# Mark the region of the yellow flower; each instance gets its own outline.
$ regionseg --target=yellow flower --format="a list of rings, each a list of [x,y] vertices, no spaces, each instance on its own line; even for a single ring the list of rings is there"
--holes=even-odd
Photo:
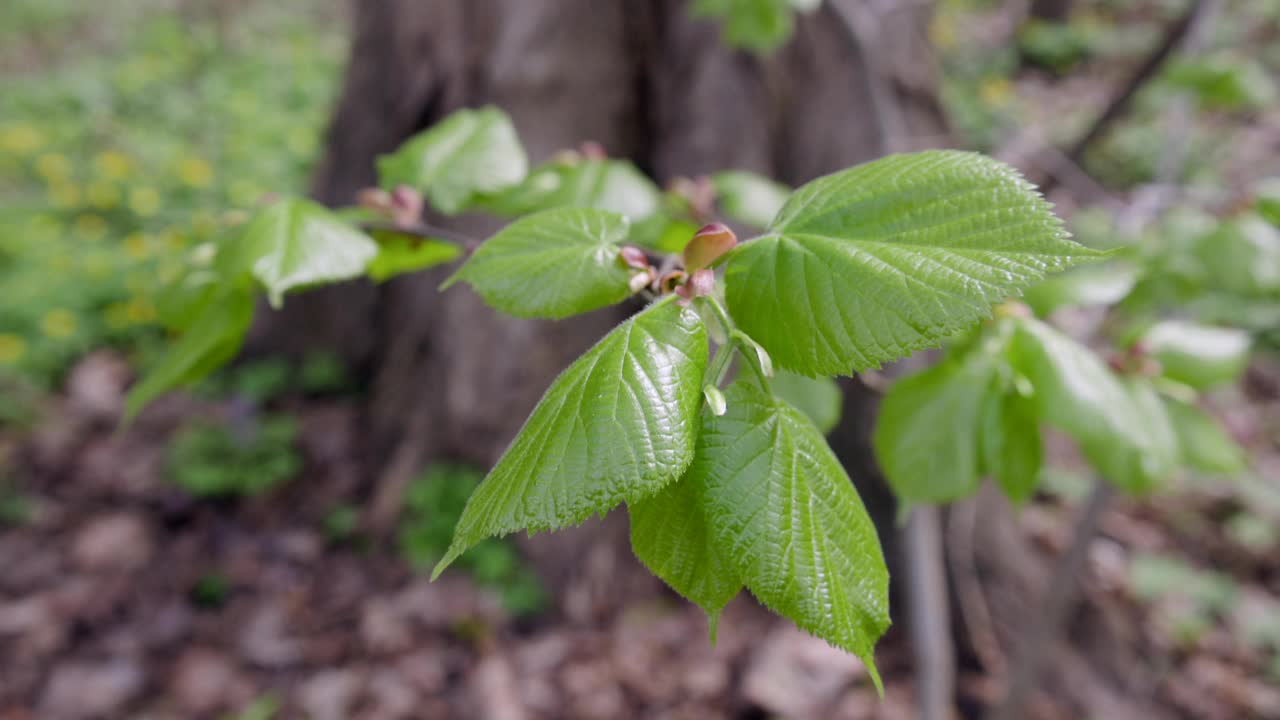
[[[114,185],[105,181],[98,180],[91,183],[86,190],[87,199],[91,205],[100,209],[109,210],[117,206],[120,198],[120,190]]]
[[[1007,104],[1012,93],[1012,86],[1007,78],[997,76],[984,79],[979,88],[979,94],[986,105],[994,107],[1002,106]]]
[[[141,260],[147,258],[151,253],[150,240],[145,234],[135,232],[126,236],[123,242],[126,254],[130,257],[136,260]]]
[[[0,364],[15,364],[21,360],[26,352],[26,343],[23,338],[13,334],[0,334]]]
[[[86,240],[95,241],[102,239],[107,234],[108,228],[107,222],[100,216],[93,214],[85,214],[77,218],[75,224],[75,232]]]
[[[118,150],[107,150],[96,155],[94,159],[95,167],[100,174],[108,178],[118,180],[127,178],[132,170],[132,161],[128,156]]]
[[[81,199],[81,193],[79,187],[72,183],[61,181],[57,181],[50,184],[46,194],[51,204],[60,208],[74,208],[79,206]]]
[[[177,168],[177,174],[182,183],[193,188],[204,188],[209,186],[213,179],[214,172],[211,166],[204,159],[197,157],[187,157],[182,159]]]
[[[35,165],[36,172],[50,182],[64,179],[69,175],[71,168],[69,160],[63,155],[55,153],[46,153],[37,158]]]
[[[5,126],[0,132],[0,147],[16,155],[28,155],[41,147],[44,143],[44,138],[40,131],[31,125],[23,124]]]
[[[129,306],[127,303],[120,302],[111,304],[107,307],[104,313],[104,318],[107,325],[110,329],[117,330],[127,327],[130,323],[129,316]]]
[[[131,323],[139,324],[151,322],[156,318],[156,311],[154,305],[147,298],[135,297],[128,303],[126,311],[126,316]]]
[[[153,188],[142,186],[133,188],[130,192],[129,201],[129,206],[133,213],[141,217],[152,217],[160,211],[162,201],[158,192]]]
[[[46,336],[56,339],[64,339],[72,336],[76,330],[76,317],[70,312],[63,309],[54,309],[45,314],[41,321],[41,329]]]

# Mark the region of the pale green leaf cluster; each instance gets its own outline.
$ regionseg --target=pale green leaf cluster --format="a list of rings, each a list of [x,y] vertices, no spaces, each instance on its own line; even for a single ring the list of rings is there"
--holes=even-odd
[[[528,170],[527,157],[509,117],[497,108],[487,107],[476,110],[460,110],[439,123],[408,140],[393,153],[378,158],[378,174],[383,187],[389,189],[405,184],[420,191],[443,213],[454,214],[463,210],[480,195],[502,191],[522,182]]]
[[[348,279],[362,275],[379,252],[378,246],[369,236],[337,218],[328,210],[310,201],[296,198],[279,201],[259,212],[232,243],[219,253],[219,266],[227,275],[250,274],[263,285],[273,306],[280,307],[285,293],[295,288]]]
[[[1070,240],[1046,202],[1012,168],[977,154],[949,150],[889,156],[809,183],[792,195],[762,238],[741,245],[729,256],[725,278],[728,307],[739,327],[764,345],[780,367],[808,375],[840,375],[868,369],[932,345],[989,315],[991,305],[1052,273],[1101,255]]]
[[[821,0],[694,0],[691,11],[695,17],[714,17],[722,20],[724,41],[730,46],[762,53],[772,51],[787,41],[793,33],[795,19],[794,14],[798,11],[807,12],[818,8]]]
[[[883,400],[874,439],[878,458],[895,493],[908,503],[946,502],[972,494],[983,476],[991,476],[1011,499],[1021,503],[1034,494],[1043,459],[1040,425],[1052,426],[1070,437],[1100,476],[1130,492],[1146,492],[1159,487],[1183,467],[1210,473],[1229,473],[1243,470],[1243,452],[1210,416],[1185,400],[1159,392],[1169,377],[1150,378],[1139,373],[1119,375],[1092,350],[1037,319],[1013,315],[1001,319],[955,347],[942,363],[896,382]],[[1208,342],[1198,350],[1204,356],[1184,359],[1188,364],[1214,363],[1221,350]]]

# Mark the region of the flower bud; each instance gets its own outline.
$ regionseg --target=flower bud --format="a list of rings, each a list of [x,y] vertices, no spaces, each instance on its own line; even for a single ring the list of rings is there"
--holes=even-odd
[[[687,274],[680,270],[671,270],[664,274],[660,279],[658,285],[659,293],[664,295],[672,293],[684,285],[687,278]]]
[[[683,250],[683,259],[686,270],[692,272],[709,267],[737,244],[737,239],[732,230],[722,223],[713,223],[705,226],[696,233]]]
[[[621,258],[626,265],[637,270],[644,270],[649,268],[650,264],[648,259],[644,252],[638,248],[629,245],[621,247],[620,254]]]
[[[424,208],[424,202],[420,193],[415,189],[406,185],[399,185],[391,192],[391,208],[395,224],[402,227],[411,227],[419,222]]]
[[[360,190],[357,196],[358,205],[363,208],[384,212],[388,212],[392,207],[392,197],[388,192],[379,188],[371,188],[373,187]]]
[[[686,286],[691,297],[701,297],[711,295],[714,290],[715,276],[712,270],[704,268],[696,271],[691,275],[689,281]]]

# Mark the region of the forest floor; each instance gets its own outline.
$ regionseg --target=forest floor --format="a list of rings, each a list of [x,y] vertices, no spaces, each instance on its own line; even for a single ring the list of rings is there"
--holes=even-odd
[[[360,499],[360,417],[352,401],[311,401],[296,406],[305,465],[300,477],[258,498],[196,501],[166,478],[167,437],[188,417],[229,412],[229,407],[182,397],[167,398],[123,433],[115,428],[129,374],[121,359],[99,352],[79,363],[33,433],[2,436],[4,453],[28,469],[22,522],[0,536],[0,719],[38,718],[492,718],[764,718],[894,719],[913,717],[911,654],[900,633],[891,631],[876,653],[887,691],[880,701],[860,663],[774,617],[743,595],[726,610],[715,646],[708,642],[702,613],[653,582],[634,559],[606,567],[588,557],[563,586],[549,588],[552,604],[530,618],[509,617],[496,595],[457,573],[431,584],[386,543],[334,536],[324,525],[330,507]],[[1273,529],[1280,524],[1280,455],[1272,451],[1253,460],[1267,487],[1240,484],[1192,485],[1150,501],[1126,500],[1112,507],[1092,548],[1082,616],[1107,615],[1154,683],[1144,699],[1152,718],[1279,718],[1280,707],[1280,557],[1266,538],[1205,529],[1241,523],[1240,512],[1253,513]],[[1069,480],[1018,514],[1023,539],[1048,557],[1065,543],[1075,505]],[[1280,367],[1259,365],[1249,373],[1249,403],[1234,407],[1225,420],[1244,439],[1280,424]],[[999,696],[1000,678],[981,674],[976,667],[960,676],[961,692],[973,705]],[[641,588],[610,605],[588,600],[601,584]],[[1036,709],[1036,718],[1072,718],[1049,697]]]

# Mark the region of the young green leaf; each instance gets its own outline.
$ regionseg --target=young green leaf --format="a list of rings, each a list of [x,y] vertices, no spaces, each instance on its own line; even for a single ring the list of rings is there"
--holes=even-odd
[[[437,575],[465,550],[485,538],[522,530],[550,530],[580,523],[593,514],[606,512],[622,501],[639,501],[682,476],[692,459],[708,349],[706,330],[697,314],[668,297],[618,326],[560,375],[544,395],[509,448],[469,500],[455,530],[453,542],[433,574]]]
[[[771,51],[785,42],[793,31],[794,21],[792,8],[799,1],[802,5],[805,0],[695,0],[691,12],[696,17],[721,17],[724,23],[724,39],[727,45],[759,52]]]
[[[1042,420],[1071,436],[1095,468],[1110,481],[1131,492],[1146,492],[1172,472],[1174,464],[1170,446],[1175,445],[1166,415],[1153,406],[1149,383],[1124,383],[1090,350],[1045,324],[1034,319],[1019,318],[1011,356],[1018,371],[1028,378],[1034,388],[1036,413]]]
[[[574,163],[550,162],[532,171],[522,183],[501,193],[479,199],[480,208],[502,215],[524,215],[542,210],[564,207],[591,208],[616,212],[636,222],[659,211],[662,195],[655,184],[628,161],[612,159],[584,159]]]
[[[1249,296],[1275,295],[1280,292],[1280,230],[1255,213],[1247,212],[1221,223],[1215,230],[1195,240],[1194,253],[1202,268],[1209,286]]]
[[[564,208],[544,211],[515,221],[482,244],[465,264],[444,284],[443,289],[460,280],[467,282],[490,306],[517,317],[561,318],[614,304],[628,297],[630,275],[620,258],[621,244],[627,237],[629,222],[624,216],[602,210]]]
[[[528,171],[527,157],[509,117],[497,108],[487,107],[477,110],[461,110],[407,141],[392,154],[379,157],[377,164],[381,186],[388,189],[403,184],[413,187],[427,196],[434,207],[446,214],[455,214],[465,209],[480,194],[495,193],[520,183]]]
[[[1010,167],[978,154],[954,151],[933,151],[887,157],[813,181],[794,192],[764,237],[743,244],[730,253],[726,273],[727,302],[738,326],[763,344],[781,367],[809,375],[838,375],[868,369],[931,345],[989,315],[992,304],[1059,270],[1105,254],[1071,242],[1045,200]]]
[[[774,394],[809,417],[824,435],[829,434],[839,422],[842,413],[843,401],[843,394],[838,384],[831,377],[811,378],[786,371],[776,372],[771,382],[771,388]]]
[[[1164,375],[1194,388],[1202,389],[1237,380],[1247,366],[1252,342],[1248,333],[1239,329],[1208,326],[1184,321],[1170,320],[1152,325],[1139,340],[1148,352],[1160,362]]]
[[[703,507],[703,487],[696,479],[686,478],[669,485],[651,497],[628,503],[631,525],[631,542],[634,553],[648,569],[683,596],[701,607],[707,613],[713,638],[719,612],[741,590],[742,582],[720,546],[714,541]]]
[[[1037,486],[1043,459],[1042,440],[1034,403],[1011,389],[1003,393],[991,393],[986,400],[981,427],[981,470],[993,478],[1013,504],[1021,505],[1031,498]]]
[[[710,176],[716,192],[719,208],[729,219],[758,228],[766,228],[784,205],[791,192],[790,188],[769,178],[746,171],[723,171]]]
[[[1026,290],[1023,300],[1040,316],[1046,316],[1061,307],[1074,306],[1107,305],[1118,303],[1128,295],[1138,281],[1140,271],[1133,264],[1121,262],[1111,262],[1082,266],[1066,272],[1052,276]]]
[[[292,198],[277,202],[259,212],[238,237],[219,252],[217,263],[223,274],[233,277],[242,273],[249,273],[263,284],[273,307],[280,307],[286,292],[295,288],[319,283],[349,279],[361,275],[378,253],[378,246],[371,238],[339,219],[334,213],[308,199]]]
[[[1181,461],[1189,467],[1202,472],[1228,475],[1241,472],[1248,466],[1244,450],[1228,435],[1214,418],[1196,406],[1167,396],[1163,396],[1165,409],[1178,439]]]
[[[164,393],[182,385],[191,384],[203,378],[233,358],[239,350],[252,320],[254,305],[253,293],[246,285],[238,285],[211,296],[194,316],[189,327],[150,371],[130,389],[125,403],[124,423],[129,423],[149,403]]]
[[[985,355],[974,355],[960,360],[945,362],[895,382],[883,398],[873,437],[876,456],[890,485],[898,497],[908,503],[918,504],[950,501],[970,494],[977,488],[979,480],[979,435],[985,399],[994,392],[995,368]]]
[[[889,625],[887,600],[888,575],[876,532],[848,476],[816,428],[806,417],[749,381],[737,381],[727,389],[728,411],[721,418],[704,411],[696,458],[682,481],[702,488],[704,510],[712,528],[712,539],[750,591],[769,607],[794,621],[799,627],[863,659],[878,687],[880,683],[873,661],[873,645]]]
[[[446,241],[419,237],[388,230],[381,230],[372,232],[379,245],[379,253],[367,267],[367,274],[373,280],[380,283],[399,275],[422,270],[455,260],[461,253],[461,249],[456,245]]]

